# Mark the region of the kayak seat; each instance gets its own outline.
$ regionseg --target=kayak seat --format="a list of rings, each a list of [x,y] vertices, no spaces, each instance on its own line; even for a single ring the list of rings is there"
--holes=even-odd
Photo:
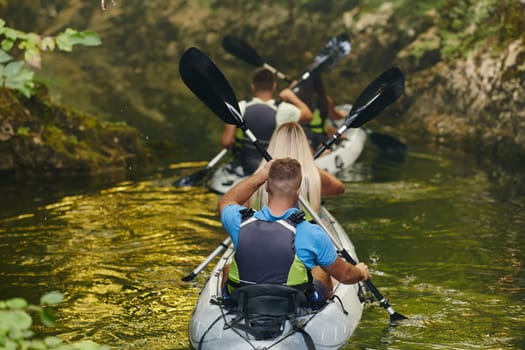
[[[267,284],[258,284],[256,285],[244,286],[237,289],[232,293],[231,299],[233,306],[231,312],[236,313],[237,316],[230,326],[246,332],[250,334],[257,340],[261,340],[272,339],[282,334],[286,320],[293,320],[300,315],[307,305],[307,300],[305,295],[299,290],[286,286]],[[240,322],[244,319],[244,323]]]

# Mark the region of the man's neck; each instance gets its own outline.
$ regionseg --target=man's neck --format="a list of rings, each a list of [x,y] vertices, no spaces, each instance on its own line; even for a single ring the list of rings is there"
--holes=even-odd
[[[262,100],[263,101],[268,101],[272,99],[273,97],[273,93],[270,91],[258,91],[254,93],[254,96]]]
[[[275,199],[273,200],[269,200],[268,205],[268,207],[273,215],[277,217],[279,217],[283,215],[287,210],[293,207],[295,203],[294,202],[282,199]]]

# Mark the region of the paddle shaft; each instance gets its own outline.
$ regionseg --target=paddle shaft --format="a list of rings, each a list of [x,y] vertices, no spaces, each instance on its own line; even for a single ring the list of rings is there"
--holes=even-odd
[[[206,167],[206,169],[210,169],[214,167],[223,157],[227,154],[228,150],[227,148],[223,148],[216,156],[209,161]]]
[[[279,78],[289,83],[293,82],[292,81],[290,78],[283,73],[277,70],[277,69],[270,65],[264,62],[263,67],[269,70]]]
[[[339,138],[350,126],[357,116],[364,110],[369,107],[372,103],[378,99],[382,92],[381,90],[364,105],[359,108],[353,113],[350,111],[347,116],[344,123],[328,141],[323,141],[321,146],[317,150],[314,155],[314,159],[320,156],[327,148],[331,148],[332,144],[336,142]]]
[[[194,279],[211,261],[225,249],[228,247],[231,242],[231,240],[229,237],[222,242],[220,244],[205,260],[186,277],[182,278],[183,281],[189,281]]]

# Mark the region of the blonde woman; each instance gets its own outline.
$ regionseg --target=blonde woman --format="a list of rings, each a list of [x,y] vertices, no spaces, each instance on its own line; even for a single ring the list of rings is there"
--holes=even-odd
[[[318,213],[321,205],[321,196],[326,196],[337,195],[343,193],[345,189],[344,184],[334,176],[327,172],[317,167],[312,156],[312,151],[304,131],[300,124],[292,122],[288,122],[281,125],[273,134],[268,147],[268,152],[274,159],[290,157],[298,160],[302,167],[303,180],[301,186],[301,196],[308,201],[313,209]],[[254,208],[261,208],[268,203],[268,197],[263,185],[250,199],[250,206]],[[261,169],[267,163],[264,159],[257,170]]]

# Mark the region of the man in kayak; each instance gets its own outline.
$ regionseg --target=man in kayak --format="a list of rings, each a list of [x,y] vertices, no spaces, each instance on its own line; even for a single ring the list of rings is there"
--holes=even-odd
[[[265,67],[257,68],[252,77],[251,88],[253,95],[252,100],[239,102],[240,111],[247,126],[253,133],[265,150],[275,129],[280,125],[286,122],[294,122],[307,123],[311,121],[313,115],[307,105],[288,88],[282,90],[279,94],[281,102],[276,103],[273,96],[277,86],[272,72]],[[258,166],[262,158],[260,154],[250,140],[243,133],[242,129],[237,129],[236,125],[226,124],[221,137],[221,145],[226,148],[233,148],[235,160],[243,169],[245,176],[253,173]]]
[[[239,287],[246,285],[265,283],[285,285],[301,289],[315,303],[322,302],[331,296],[333,288],[332,277],[342,283],[349,284],[356,283],[370,278],[367,265],[360,263],[354,266],[339,257],[330,239],[320,226],[304,221],[296,207],[301,189],[301,166],[297,160],[290,158],[283,158],[268,162],[266,166],[228,191],[219,201],[218,208],[223,226],[231,237],[235,250],[234,258],[230,266],[224,273],[228,293]],[[261,185],[265,185],[269,197],[267,205],[255,213],[242,205]]]

